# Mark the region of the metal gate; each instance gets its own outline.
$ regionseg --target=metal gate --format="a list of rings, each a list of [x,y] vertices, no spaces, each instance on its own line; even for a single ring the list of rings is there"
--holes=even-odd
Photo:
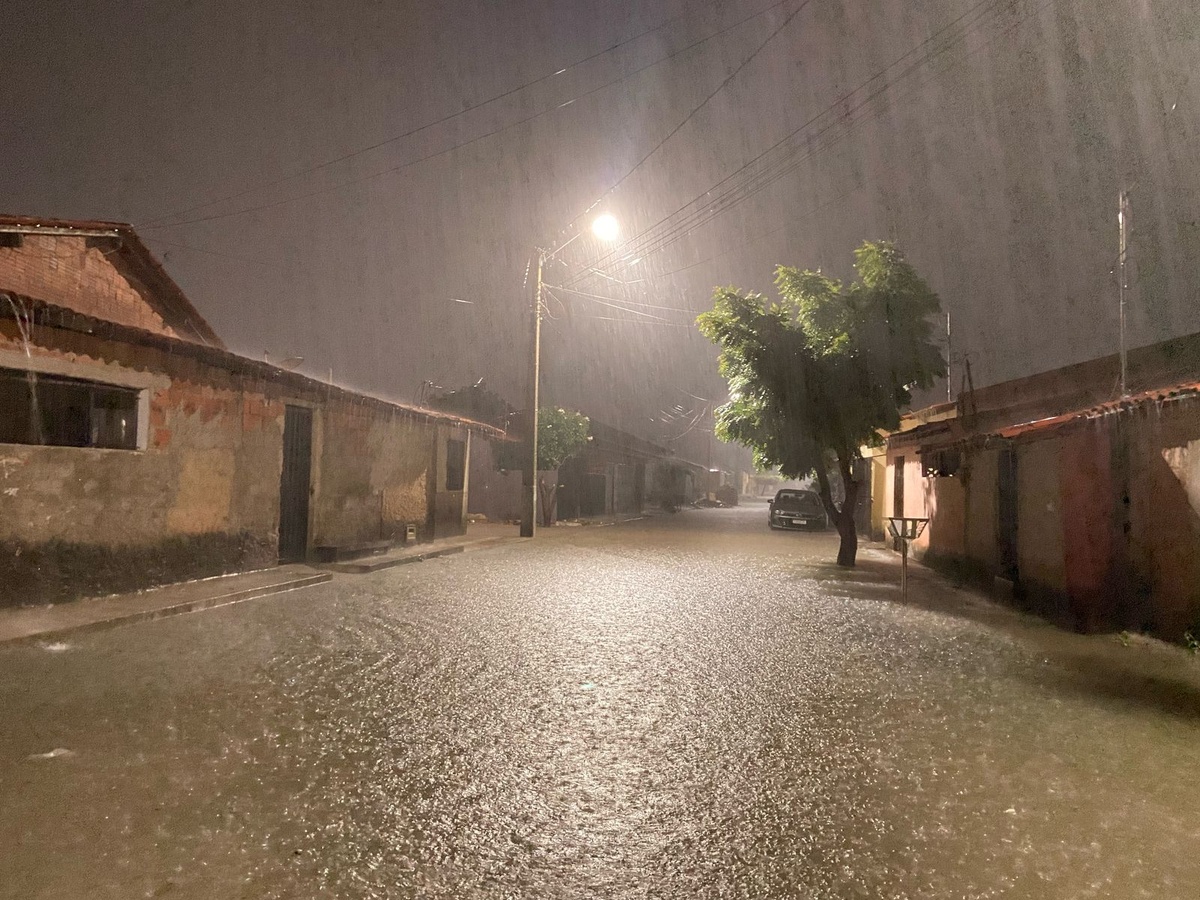
[[[303,561],[307,554],[312,442],[312,413],[310,409],[288,405],[285,409],[285,419],[283,441],[283,461],[280,485],[279,557],[281,562]]]
[[[1014,449],[1005,449],[1000,452],[998,459],[998,481],[997,485],[998,509],[998,526],[997,533],[1000,567],[1002,576],[1016,584],[1019,579],[1018,532],[1018,480],[1017,455]]]

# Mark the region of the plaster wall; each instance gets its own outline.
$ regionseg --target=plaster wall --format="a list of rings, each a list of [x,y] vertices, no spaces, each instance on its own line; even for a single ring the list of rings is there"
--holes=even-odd
[[[386,415],[349,404],[335,403],[318,410],[314,424],[314,482],[311,545],[350,546],[381,540],[392,540],[402,535],[406,524],[416,524],[420,535],[427,536],[429,470],[433,461],[435,428],[399,415]]]
[[[283,404],[278,399],[236,383],[221,373],[173,363],[154,349],[122,347],[106,354],[98,344],[84,353],[83,341],[73,340],[62,347],[30,347],[29,364],[80,377],[137,387],[144,394],[144,440],[137,451],[0,444],[0,605],[54,601],[272,565],[276,560]],[[0,354],[13,347],[12,336],[0,329]]]
[[[1129,551],[1134,590],[1149,594],[1149,603],[1142,606],[1142,620],[1134,625],[1148,628],[1171,639],[1179,639],[1187,629],[1200,636],[1200,403],[1194,400],[1145,409],[1125,430],[1129,437]]]
[[[1080,429],[1064,434],[1058,442],[1060,450],[1060,496],[1064,551],[1065,585],[1075,626],[1082,631],[1092,631],[1109,625],[1117,614],[1118,596],[1122,590],[1114,505],[1121,503],[1113,477],[1108,430],[1100,423],[1094,422]]]
[[[468,496],[468,512],[475,514],[481,514],[495,522],[519,521],[522,513],[523,492],[521,471],[512,470],[501,471],[495,467],[496,446],[489,440],[477,440],[472,443],[469,468],[470,488]]]
[[[987,571],[994,572],[999,568],[998,535],[998,494],[997,490],[998,468],[998,452],[994,450],[975,450],[966,455],[963,474],[964,494],[964,513],[966,537],[966,553],[969,559],[980,565]]]
[[[1059,444],[1053,441],[1039,441],[1021,446],[1018,451],[1018,553],[1021,582],[1060,592],[1066,590],[1061,498],[1059,486]]]
[[[289,403],[315,410],[308,545],[351,545],[399,536],[405,524],[416,524],[421,539],[464,532],[468,474],[460,491],[446,489],[446,441],[470,441],[466,427],[419,420],[397,409],[281,379],[277,384],[269,373],[228,369],[158,347],[128,343],[74,331],[38,328],[27,352],[12,320],[0,320],[0,364],[132,387],[140,394],[138,450],[120,450],[0,444],[0,605],[53,602],[274,565],[277,561],[284,411]]]
[[[467,500],[470,472],[470,438],[466,429],[439,424],[436,430],[431,480],[429,486],[429,514],[427,520],[427,535],[433,539],[460,535],[466,532]],[[447,478],[447,444],[451,439],[466,442],[462,490],[449,490]]]
[[[966,556],[965,498],[964,484],[960,476],[950,477],[922,477],[925,513],[930,519],[919,543],[923,551],[940,557],[960,559]]]

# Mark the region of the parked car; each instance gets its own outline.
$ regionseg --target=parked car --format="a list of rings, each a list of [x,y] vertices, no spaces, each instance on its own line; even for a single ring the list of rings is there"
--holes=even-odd
[[[769,503],[768,523],[771,528],[783,528],[825,530],[827,523],[826,514],[818,493],[807,490],[781,489]]]

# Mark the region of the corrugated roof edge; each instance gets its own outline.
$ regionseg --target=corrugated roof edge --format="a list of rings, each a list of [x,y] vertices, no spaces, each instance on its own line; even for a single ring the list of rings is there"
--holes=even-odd
[[[1136,407],[1188,399],[1200,395],[1200,382],[1189,381],[1165,387],[1144,391],[1140,393],[1061,415],[993,430],[991,434],[1006,438],[1018,437],[1027,434],[1054,430],[1071,424],[1099,418],[1104,416],[1131,410]]]
[[[332,399],[363,400],[402,412],[416,419],[460,425],[478,433],[504,440],[512,440],[502,429],[472,419],[352,391],[291,371],[235,354],[228,350],[171,337],[89,316],[45,301],[5,291],[29,310],[33,324],[42,327],[87,334],[100,338],[162,350],[234,372],[241,372],[284,385],[290,384],[305,390],[323,393]],[[0,319],[16,320],[16,313],[6,302],[0,305]]]
[[[976,432],[971,431],[969,420],[948,420],[930,423],[889,436],[888,443],[893,446],[921,445],[929,441],[929,449],[985,443],[992,439],[1008,440],[1033,435],[1048,436],[1055,431],[1077,425],[1109,415],[1130,411],[1143,406],[1200,398],[1200,382],[1190,380],[1173,385],[1153,389],[1058,415]]]

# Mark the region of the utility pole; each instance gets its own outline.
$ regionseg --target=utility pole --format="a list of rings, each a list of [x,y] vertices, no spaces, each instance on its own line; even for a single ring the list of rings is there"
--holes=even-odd
[[[1120,389],[1122,397],[1128,397],[1127,368],[1127,346],[1126,323],[1128,235],[1130,207],[1128,190],[1121,190],[1119,194],[1119,210],[1118,214],[1119,232],[1119,324]]]
[[[531,321],[531,351],[530,374],[526,397],[528,413],[527,437],[528,443],[528,455],[523,468],[523,491],[524,497],[520,535],[531,538],[535,536],[538,507],[537,479],[540,369],[540,337],[544,287],[544,271],[546,264],[586,232],[579,231],[566,241],[549,250],[538,248]],[[592,222],[591,232],[604,241],[616,240],[619,232],[619,225],[613,216],[604,213]]]
[[[953,378],[952,374],[953,360],[951,324],[951,313],[947,310],[946,315],[947,366],[947,403],[952,402],[952,388]]]
[[[528,454],[524,464],[523,479],[524,498],[520,533],[521,537],[534,537],[536,529],[537,499],[538,417],[540,369],[540,335],[543,281],[543,269],[546,258],[545,253],[539,249],[533,298],[531,324],[531,359],[530,374],[526,397]]]

